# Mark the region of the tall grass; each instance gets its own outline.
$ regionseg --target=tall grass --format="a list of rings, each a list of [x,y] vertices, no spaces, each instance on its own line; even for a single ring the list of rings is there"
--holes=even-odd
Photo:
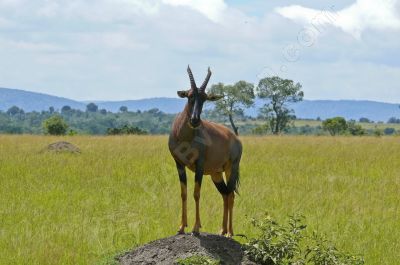
[[[95,264],[115,253],[152,240],[174,234],[179,226],[180,200],[180,189],[178,176],[167,148],[167,138],[163,136],[99,137],[80,137],[62,138],[34,136],[0,136],[0,264]],[[237,197],[234,214],[235,233],[254,235],[247,217],[260,216],[266,211],[278,219],[284,219],[288,214],[301,213],[305,215],[310,229],[324,233],[342,249],[364,255],[367,264],[396,264],[400,258],[400,195],[400,139],[395,137],[386,138],[362,137],[243,137],[244,152],[241,168],[241,195]],[[222,215],[222,200],[209,177],[205,177],[202,185],[201,210],[203,231],[212,232],[219,231]],[[65,139],[81,148],[82,154],[55,154],[41,151],[48,143]],[[194,220],[194,201],[189,198],[189,230]],[[193,178],[190,172],[189,189],[193,190]]]

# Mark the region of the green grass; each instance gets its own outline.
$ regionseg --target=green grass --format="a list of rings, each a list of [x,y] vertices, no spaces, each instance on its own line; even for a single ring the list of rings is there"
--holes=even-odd
[[[220,261],[207,257],[203,256],[196,255],[183,259],[178,259],[177,261],[177,265],[220,265]]]
[[[61,138],[38,136],[0,136],[0,264],[97,264],[119,252],[155,239],[175,234],[179,225],[180,207],[180,186],[175,167],[167,148],[167,136],[113,137],[81,137]],[[400,257],[400,208],[400,142],[398,137],[243,137],[244,153],[241,168],[241,196],[237,197],[235,208],[235,233],[252,236],[255,232],[248,222],[249,217],[259,217],[266,211],[279,220],[283,220],[288,214],[301,213],[305,215],[310,229],[325,233],[340,249],[364,255],[367,264],[397,264]],[[222,215],[222,200],[209,177],[205,177],[202,188],[201,209],[203,231],[219,232]],[[68,140],[83,150],[81,155],[39,153],[47,144],[60,140]],[[194,202],[189,196],[189,229],[194,224]],[[189,173],[189,190],[193,189],[193,174]]]

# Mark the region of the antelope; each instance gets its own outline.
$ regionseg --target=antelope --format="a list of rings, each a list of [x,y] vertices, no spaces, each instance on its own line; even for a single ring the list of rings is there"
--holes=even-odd
[[[189,76],[191,88],[189,90],[177,91],[179,98],[187,98],[187,102],[182,112],[178,114],[173,123],[171,132],[169,138],[169,149],[175,161],[180,182],[182,206],[181,214],[181,223],[177,234],[184,234],[188,224],[187,219],[187,181],[186,168],[195,173],[195,185],[193,194],[196,208],[195,223],[192,231],[192,235],[199,235],[199,231],[201,227],[199,201],[203,175],[211,175],[212,180],[223,199],[223,211],[222,226],[220,234],[231,238],[234,234],[232,225],[233,219],[233,210],[235,195],[235,191],[237,194],[239,183],[239,165],[242,153],[242,144],[235,134],[231,132],[228,128],[222,125],[207,121],[200,118],[203,108],[203,104],[207,101],[215,101],[220,99],[224,96],[220,96],[206,93],[206,88],[212,73],[208,67],[208,74],[199,89],[196,85],[190,66],[188,66],[187,71]],[[225,182],[222,174],[225,173]]]

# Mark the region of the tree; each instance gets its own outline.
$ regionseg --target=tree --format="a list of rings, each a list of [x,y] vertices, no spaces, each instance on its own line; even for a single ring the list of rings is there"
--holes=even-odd
[[[122,106],[119,108],[120,112],[124,112],[122,113],[128,112],[128,107],[124,106]]]
[[[46,134],[55,135],[65,135],[67,131],[68,127],[68,126],[61,116],[52,116],[44,121],[43,124],[43,128]]]
[[[100,112],[100,114],[105,115],[107,114],[107,110],[105,109],[101,109]]]
[[[287,79],[283,79],[277,76],[260,79],[257,89],[257,93],[260,98],[269,101],[260,110],[260,115],[269,121],[269,126],[271,129],[273,134],[277,135],[289,127],[290,123],[296,118],[293,110],[288,108],[287,103],[295,103],[303,100],[304,94],[301,90],[302,86],[298,83],[295,83],[291,80]]]
[[[66,105],[61,108],[61,112],[62,114],[66,114],[70,112],[72,109],[70,106]]]
[[[238,127],[234,124],[233,116],[238,113],[243,113],[245,108],[251,107],[254,103],[254,97],[255,99],[254,90],[254,85],[250,83],[244,81],[240,81],[232,85],[224,85],[223,83],[219,83],[214,85],[210,88],[210,93],[218,95],[223,95],[223,98],[220,100],[215,102],[215,111],[220,114],[228,116],[230,122],[233,130],[236,135],[238,135]]]
[[[97,105],[93,103],[89,103],[86,107],[86,111],[89,112],[96,112],[98,111],[98,107]]]
[[[333,136],[338,135],[336,134],[341,134],[345,133],[348,127],[346,120],[342,117],[334,117],[336,118],[327,119],[322,123],[323,127],[323,129],[327,131]]]
[[[369,119],[364,117],[361,117],[359,120],[359,122],[364,123],[372,123],[374,122]]]
[[[16,116],[14,115],[19,114],[22,110],[23,112],[23,110],[16,106],[13,106],[9,108],[6,113],[11,116]]]
[[[395,117],[391,117],[388,121],[387,123],[391,123],[395,124],[400,123],[400,119],[398,119]]]
[[[395,134],[396,130],[393,128],[385,128],[384,130],[384,134],[387,135],[391,135]]]
[[[49,109],[49,113],[52,114],[56,111],[55,110],[53,106],[50,106]]]

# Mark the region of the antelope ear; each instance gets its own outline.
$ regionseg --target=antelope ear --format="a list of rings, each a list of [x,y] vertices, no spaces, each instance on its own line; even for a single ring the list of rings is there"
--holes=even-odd
[[[177,91],[178,96],[181,98],[187,98],[188,96],[188,91],[182,90],[184,91]]]
[[[216,101],[223,98],[225,96],[221,95],[209,94],[207,96],[207,100],[210,101]]]

